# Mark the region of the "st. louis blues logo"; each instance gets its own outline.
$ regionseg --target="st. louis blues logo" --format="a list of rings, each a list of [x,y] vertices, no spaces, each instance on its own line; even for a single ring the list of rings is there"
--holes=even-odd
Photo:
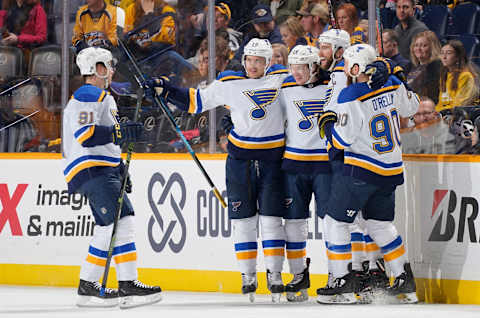
[[[255,120],[260,120],[264,118],[266,113],[266,107],[274,101],[278,95],[278,89],[261,89],[259,90],[254,90],[244,91],[243,93],[255,104],[255,108],[251,112],[251,118]]]
[[[332,92],[332,88],[330,88],[326,91],[324,99],[316,100],[306,100],[294,101],[294,105],[298,108],[302,117],[298,122],[298,127],[300,131],[307,131],[313,128],[313,118],[317,116],[324,108],[328,103],[330,99]]]

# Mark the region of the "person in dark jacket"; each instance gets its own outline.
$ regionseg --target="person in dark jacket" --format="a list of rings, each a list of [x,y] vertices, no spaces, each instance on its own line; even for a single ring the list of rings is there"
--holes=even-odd
[[[244,46],[253,38],[268,39],[271,44],[278,43],[283,43],[279,28],[276,24],[274,20],[269,7],[263,4],[259,4],[253,8],[252,13],[252,21],[255,31],[255,32],[246,35],[240,47],[237,51],[234,58],[240,60],[243,54]]]

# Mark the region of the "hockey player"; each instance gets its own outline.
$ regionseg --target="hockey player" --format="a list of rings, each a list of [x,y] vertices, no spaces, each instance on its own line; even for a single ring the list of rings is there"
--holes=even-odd
[[[123,177],[123,164],[120,156],[121,152],[120,145],[125,142],[134,142],[142,139],[143,125],[139,123],[119,123],[116,103],[107,90],[113,75],[112,54],[106,49],[91,47],[83,50],[78,54],[76,62],[86,83],[74,93],[63,112],[63,137],[64,173],[70,193],[77,192],[87,196],[96,223],[93,237],[90,244],[87,256],[81,267],[77,305],[83,307],[106,307],[119,305],[122,309],[161,301],[161,289],[157,286],[149,286],[137,280],[137,275],[134,221],[134,211],[128,197],[124,194],[124,201],[115,237],[115,246],[113,252],[113,259],[116,264],[119,291],[106,288],[104,296],[100,296],[101,286],[98,282],[104,271],[110,241]],[[127,192],[131,192],[131,183],[127,180]]]
[[[284,80],[279,98],[287,118],[286,137],[286,147],[282,167],[285,172],[285,184],[287,199],[287,211],[285,217],[286,250],[290,271],[294,276],[291,282],[286,285],[287,301],[304,301],[308,300],[307,290],[310,286],[308,263],[306,256],[306,243],[308,235],[308,225],[307,221],[310,216],[309,207],[313,193],[315,197],[317,213],[323,218],[323,209],[328,199],[331,175],[326,146],[326,139],[318,139],[318,130],[316,116],[330,100],[331,89],[328,91],[329,74],[320,68],[320,59],[317,48],[309,46],[298,45],[289,53],[288,60],[291,75]]]
[[[319,289],[317,301],[321,303],[357,303],[354,293],[358,290],[357,279],[349,269],[349,264],[352,259],[352,247],[350,243],[349,225],[353,222],[359,210],[362,212],[369,235],[380,246],[384,259],[389,265],[395,280],[392,286],[388,288],[388,294],[395,297],[400,296],[403,302],[412,303],[417,302],[415,283],[410,265],[406,259],[403,242],[392,222],[394,218],[394,193],[396,186],[403,183],[403,166],[399,130],[399,116],[408,117],[415,113],[420,103],[416,94],[409,91],[397,77],[391,76],[383,87],[377,90],[373,89],[367,84],[370,78],[366,73],[367,65],[376,60],[375,48],[365,44],[359,44],[348,48],[343,55],[345,63],[344,71],[347,76],[348,87],[341,91],[334,111],[330,110],[324,111],[318,122],[321,138],[326,134],[330,144],[336,149],[344,151],[343,183],[332,183],[331,198],[324,221],[327,232],[328,250],[334,281],[332,288]]]
[[[272,301],[278,302],[284,290],[281,274],[285,251],[285,234],[281,219],[284,215],[283,194],[281,163],[285,143],[284,124],[284,115],[278,101],[279,89],[288,72],[283,66],[275,65],[268,67],[273,53],[269,40],[253,38],[245,47],[242,61],[245,71],[236,72],[228,71],[220,73],[216,81],[201,89],[185,89],[176,87],[164,79],[156,79],[148,85],[156,87],[157,94],[166,96],[168,100],[180,108],[191,113],[199,113],[220,105],[229,105],[234,126],[228,137],[226,169],[226,180],[229,216],[232,221],[236,255],[242,275],[242,293],[249,295],[252,302],[257,286],[256,264],[257,254],[257,220],[259,224],[267,274],[267,285],[272,295]]]
[[[386,286],[388,279],[382,266],[379,270],[377,265],[379,257],[379,248],[366,232],[364,222],[360,214],[350,226],[352,250],[352,268],[356,275],[360,276],[362,281],[364,281],[367,287],[372,284],[379,285],[377,287]],[[321,34],[319,38],[319,52],[322,68],[331,72],[329,86],[332,91],[331,101],[328,105],[329,109],[335,109],[336,102],[339,94],[347,85],[347,78],[344,72],[344,66],[343,53],[350,45],[350,35],[345,31],[337,29],[331,29]],[[390,65],[378,60],[370,64],[367,69],[373,70],[375,67],[378,71],[372,76],[369,82],[370,87],[379,88],[387,81]],[[333,175],[332,182],[342,182],[343,160],[343,151],[338,151],[333,148],[330,152],[330,161]],[[365,265],[368,261],[368,275],[363,272],[367,269]],[[329,228],[324,227],[324,233]],[[327,254],[328,261],[330,265],[330,259]],[[331,275],[329,275],[329,282],[331,282]]]

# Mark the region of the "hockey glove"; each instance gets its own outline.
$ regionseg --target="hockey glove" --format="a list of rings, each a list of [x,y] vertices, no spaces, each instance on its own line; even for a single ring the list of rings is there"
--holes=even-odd
[[[227,114],[223,116],[221,122],[221,127],[222,129],[225,133],[228,136],[232,128],[233,128],[233,123],[230,114]]]
[[[319,130],[320,136],[321,138],[325,138],[325,125],[329,122],[337,123],[337,115],[335,112],[331,111],[324,111],[319,114],[318,123]]]
[[[145,93],[147,98],[152,97],[156,95],[160,97],[164,97],[165,98],[170,88],[170,81],[168,77],[162,76],[163,77],[147,79],[143,84],[144,84]]]
[[[128,174],[126,178],[125,192],[129,194],[132,192],[132,183],[130,178],[130,174]],[[123,182],[122,183],[123,185]]]
[[[376,90],[380,89],[387,81],[389,77],[392,73],[391,66],[387,60],[383,59],[379,59],[366,66],[365,74],[370,75],[370,79],[367,83],[371,89]]]
[[[142,123],[134,122],[128,122],[126,123],[122,123],[112,126],[112,138],[113,143],[117,145],[121,145],[126,142],[135,142],[143,140],[144,128]]]

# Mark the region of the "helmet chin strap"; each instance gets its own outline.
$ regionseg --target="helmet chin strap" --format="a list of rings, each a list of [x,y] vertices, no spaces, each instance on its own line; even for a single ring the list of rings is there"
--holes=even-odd
[[[95,74],[96,76],[101,79],[104,80],[105,87],[103,88],[106,89],[108,88],[110,83],[109,82],[109,77],[108,79],[109,73],[108,75],[109,70],[107,68],[107,74],[103,76],[99,75],[96,71]]]

